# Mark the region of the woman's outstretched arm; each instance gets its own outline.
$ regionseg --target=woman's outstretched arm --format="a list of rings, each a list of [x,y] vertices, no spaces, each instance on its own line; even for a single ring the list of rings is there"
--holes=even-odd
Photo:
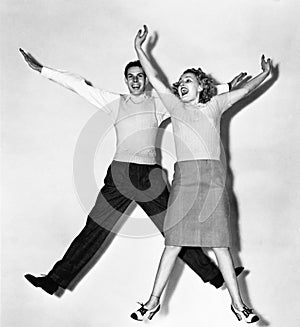
[[[230,94],[230,99],[231,105],[243,98],[254,90],[263,83],[263,82],[267,77],[270,74],[272,65],[271,64],[271,60],[269,57],[266,61],[264,55],[262,55],[261,60],[261,66],[262,72],[253,78],[243,85],[243,87],[239,89],[231,91]],[[224,111],[227,109],[223,110]]]

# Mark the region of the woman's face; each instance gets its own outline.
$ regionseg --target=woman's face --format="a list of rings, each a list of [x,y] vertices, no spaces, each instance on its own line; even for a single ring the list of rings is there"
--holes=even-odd
[[[195,75],[195,74],[189,72],[182,75],[179,80],[178,93],[181,100],[186,103],[198,103],[199,95],[200,93],[203,89],[199,83]]]

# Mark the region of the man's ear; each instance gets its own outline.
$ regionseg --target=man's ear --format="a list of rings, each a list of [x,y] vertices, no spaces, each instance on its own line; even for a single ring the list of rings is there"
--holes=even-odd
[[[126,85],[128,85],[128,81],[126,77],[124,77],[124,81]]]

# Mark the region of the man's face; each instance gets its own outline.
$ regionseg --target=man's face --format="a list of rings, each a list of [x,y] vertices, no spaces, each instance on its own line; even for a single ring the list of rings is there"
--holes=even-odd
[[[144,72],[142,68],[137,66],[133,66],[128,69],[127,75],[125,81],[128,87],[130,94],[137,96],[142,95],[145,91],[146,84],[146,80],[147,80]]]

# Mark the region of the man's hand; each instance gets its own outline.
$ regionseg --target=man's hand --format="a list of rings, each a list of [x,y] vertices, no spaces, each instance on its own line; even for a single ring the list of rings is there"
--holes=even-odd
[[[237,86],[238,84],[243,83],[246,79],[247,73],[245,72],[243,72],[241,73],[235,77],[234,77],[232,81],[228,83],[230,88],[230,90]]]
[[[20,48],[19,50],[23,56],[25,60],[30,67],[31,68],[36,71],[41,72],[41,71],[43,67],[30,53],[26,53],[23,49]]]
[[[136,49],[140,49],[142,45],[146,39],[148,34],[148,29],[146,25],[143,25],[143,30],[140,29],[137,34],[135,38],[134,43]]]
[[[264,53],[261,58],[261,67],[263,71],[263,72],[267,72],[269,74],[271,71],[271,60],[269,57],[266,62],[265,58]]]

